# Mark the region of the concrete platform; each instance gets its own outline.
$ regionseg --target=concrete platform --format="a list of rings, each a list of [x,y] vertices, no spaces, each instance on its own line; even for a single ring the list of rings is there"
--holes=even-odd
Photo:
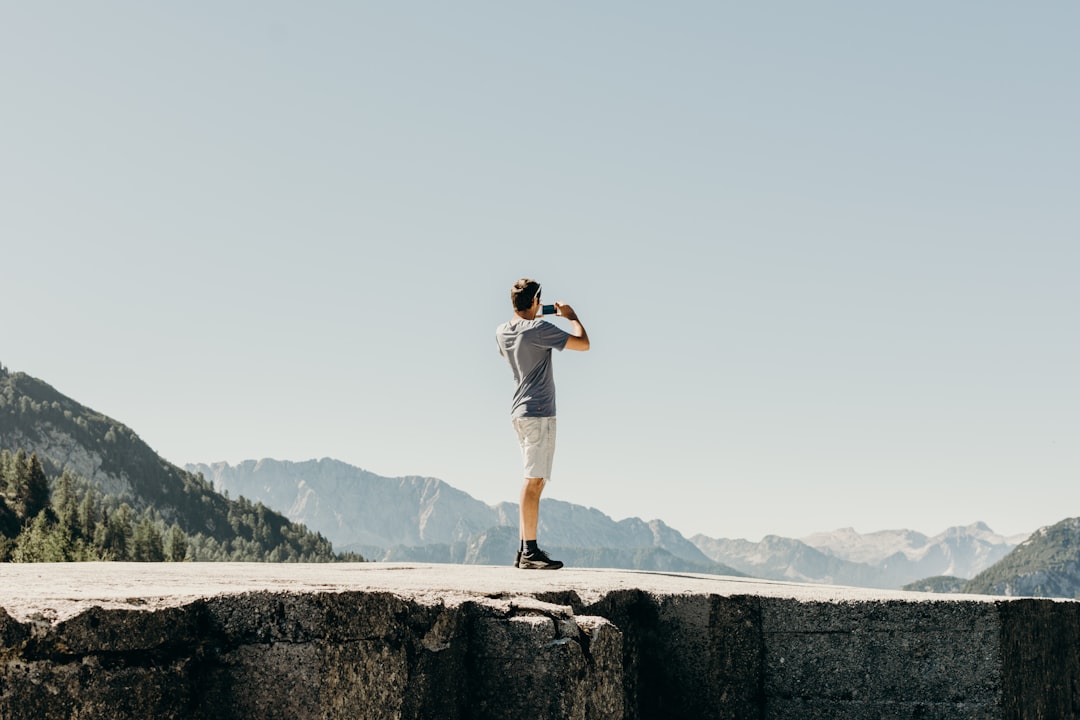
[[[1080,710],[1080,604],[1069,601],[922,594],[688,574],[592,569],[522,571],[507,567],[414,564],[0,564],[0,718],[92,718],[535,718],[1074,718]]]
[[[958,598],[975,602],[995,602],[991,596],[947,596],[708,575],[603,569],[563,569],[556,571],[524,571],[509,567],[412,563],[279,564],[260,563],[64,563],[0,564],[0,606],[14,617],[25,618],[37,613],[51,619],[63,619],[92,606],[111,608],[152,609],[178,606],[194,599],[250,592],[343,592],[386,591],[419,598],[428,597],[462,601],[479,595],[497,597],[574,592],[584,603],[593,602],[612,592],[634,589],[652,593],[727,596],[742,595],[824,602],[899,600],[913,602]]]

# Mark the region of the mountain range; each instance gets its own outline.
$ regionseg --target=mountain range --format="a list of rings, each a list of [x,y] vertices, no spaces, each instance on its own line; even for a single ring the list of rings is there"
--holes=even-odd
[[[908,530],[884,531],[862,535],[849,528],[796,539],[768,535],[760,542],[694,536],[688,539],[660,520],[627,519],[616,521],[597,509],[544,498],[538,531],[545,543],[571,560],[584,550],[618,567],[653,567],[666,560],[668,569],[708,568],[769,579],[893,588],[924,578],[942,575],[972,577],[1005,557],[1025,536],[1005,538],[981,523],[952,528],[932,537]],[[373,559],[467,562],[476,557],[465,554],[476,539],[495,528],[516,527],[518,506],[512,502],[488,505],[434,477],[387,478],[330,458],[298,462],[264,459],[231,465],[224,462],[188,465],[186,470],[203,475],[218,491],[243,496],[283,510],[287,517],[319,531],[341,549],[357,551]],[[513,532],[504,552],[491,559],[507,563],[514,546]]]
[[[232,465],[223,462],[186,465],[187,471],[204,476],[219,492],[245,497],[283,510],[286,516],[324,534],[338,549],[356,551],[370,559],[457,562],[489,557],[496,564],[511,564],[516,546],[518,504],[508,502],[490,506],[436,478],[414,476],[387,478],[337,460],[326,458],[301,462],[265,459]],[[710,558],[678,532],[658,519],[647,522],[635,517],[616,522],[597,509],[551,499],[543,499],[538,529],[546,548],[559,551],[561,559],[573,563],[586,558],[618,567],[743,574]],[[466,550],[493,535],[506,535],[504,528],[512,530],[503,550],[492,555],[468,556]]]
[[[37,456],[56,490],[59,474],[71,474],[79,481],[64,488],[88,487],[97,492],[102,522],[108,512],[117,517],[130,505],[128,532],[133,519],[187,539],[188,559],[330,560],[359,559],[359,555],[334,553],[330,540],[342,551],[360,550],[371,559],[510,564],[517,541],[517,504],[488,505],[438,479],[427,477],[386,478],[332,459],[291,462],[267,459],[231,466],[226,463],[201,464],[182,469],[160,457],[128,427],[69,398],[46,383],[23,373],[11,373],[0,363],[0,449],[9,458]],[[540,528],[545,545],[573,565],[737,574],[776,579],[935,591],[1066,597],[1080,594],[1080,518],[1068,518],[1023,538],[999,536],[982,523],[953,527],[931,537],[907,529],[860,534],[850,528],[814,534],[800,539],[769,536],[758,542],[698,536],[688,539],[662,521],[633,518],[616,521],[597,509],[545,498]],[[0,490],[8,521],[23,507],[10,485]],[[3,542],[21,547],[11,534]],[[47,517],[41,529],[56,521]]]
[[[946,575],[967,578],[975,575],[1007,556],[1025,536],[1004,537],[995,533],[982,522],[962,527],[952,527],[932,537],[910,530],[889,530],[860,535],[851,528],[813,534],[800,540],[770,535],[757,544],[744,540],[713,539],[698,534],[690,539],[714,561],[725,563],[756,577],[883,588],[898,588],[923,578]]]

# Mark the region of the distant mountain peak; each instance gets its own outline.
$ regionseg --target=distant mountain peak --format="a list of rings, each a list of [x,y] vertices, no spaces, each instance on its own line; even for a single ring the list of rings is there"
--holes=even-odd
[[[711,558],[754,576],[776,579],[793,579],[886,588],[898,588],[923,578],[946,575],[971,577],[1001,559],[1015,547],[1015,541],[995,534],[982,522],[963,527],[952,527],[933,537],[911,530],[886,530],[863,534],[850,527],[809,535],[799,540],[768,534],[760,543],[720,540],[695,535],[693,542]]]

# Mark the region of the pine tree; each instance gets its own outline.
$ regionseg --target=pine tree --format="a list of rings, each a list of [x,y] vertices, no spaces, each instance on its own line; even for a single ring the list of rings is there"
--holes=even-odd
[[[14,456],[7,450],[0,450],[0,495],[9,498],[14,498]]]
[[[16,453],[14,464],[13,492],[15,503],[15,511],[24,525],[34,518],[43,510],[49,507],[49,489],[48,480],[35,452],[27,457],[25,451],[20,450]]]
[[[89,542],[95,538],[97,526],[97,519],[99,511],[98,506],[93,489],[88,488],[78,508],[77,515],[80,536]]]
[[[25,523],[31,518],[27,518],[27,511],[26,500],[29,493],[28,464],[27,456],[24,450],[19,449],[11,460],[8,469],[8,493],[12,500],[13,507],[21,523]]]
[[[62,539],[56,531],[56,525],[49,520],[47,513],[39,513],[22,532],[17,540],[13,555],[13,559],[17,562],[62,562],[68,559],[65,553]]]
[[[170,529],[165,538],[164,548],[165,560],[173,562],[183,562],[186,558],[188,548],[188,544],[186,536],[182,529],[177,525],[173,524]]]
[[[134,561],[144,562],[164,562],[165,556],[161,534],[150,517],[148,514],[134,527],[131,557]]]
[[[9,538],[13,539],[18,536],[21,529],[21,524],[15,511],[8,504],[4,497],[0,495],[0,538]]]
[[[43,510],[50,506],[50,497],[49,482],[36,452],[30,455],[28,472],[29,482],[28,502],[29,508],[29,516],[34,517]]]
[[[60,525],[64,528],[65,532],[74,539],[81,535],[78,517],[78,501],[74,488],[74,477],[66,470],[57,481],[52,501],[52,508]]]
[[[131,507],[126,503],[122,503],[116,511],[109,515],[98,534],[100,538],[100,543],[95,543],[114,560],[122,561],[131,559],[133,528],[133,513]]]
[[[0,562],[10,562],[11,560],[17,543],[15,539],[2,536],[0,536]]]
[[[57,482],[51,512],[56,518],[55,535],[62,548],[65,561],[83,561],[91,558],[92,554],[88,550],[88,541],[93,538],[86,538],[82,535],[78,517],[78,499],[74,489],[74,477],[66,470]]]

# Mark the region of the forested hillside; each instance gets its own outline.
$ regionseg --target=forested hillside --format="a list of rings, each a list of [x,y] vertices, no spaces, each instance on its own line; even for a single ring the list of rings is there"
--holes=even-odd
[[[970,580],[964,588],[964,592],[1021,596],[1080,598],[1080,518],[1068,518],[1054,525],[1040,529],[1002,560]]]
[[[208,482],[163,460],[129,428],[66,397],[47,384],[23,373],[11,373],[0,367],[0,560],[180,560],[325,561],[362,559],[357,554],[337,555],[325,537],[289,520],[277,512],[242,498],[232,500],[214,491]]]

